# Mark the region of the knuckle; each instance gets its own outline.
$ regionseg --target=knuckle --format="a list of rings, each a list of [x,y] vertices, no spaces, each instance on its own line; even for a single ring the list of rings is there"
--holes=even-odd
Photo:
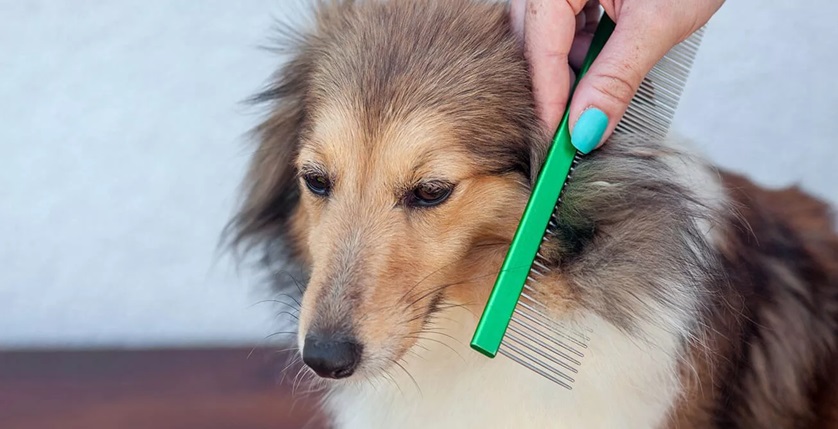
[[[635,92],[635,88],[634,84],[620,73],[612,72],[606,72],[599,75],[592,83],[592,87],[612,102],[622,105],[628,105],[631,101]]]
[[[550,49],[544,49],[541,55],[544,59],[553,62],[558,62],[562,64],[567,63],[569,58],[569,54],[566,50],[557,48]]]

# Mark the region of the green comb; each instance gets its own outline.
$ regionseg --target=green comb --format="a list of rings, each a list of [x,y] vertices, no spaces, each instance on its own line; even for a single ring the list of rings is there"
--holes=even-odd
[[[471,347],[492,359],[499,353],[568,389],[574,381],[590,339],[587,334],[568,328],[549,316],[549,310],[536,299],[534,286],[549,270],[539,251],[541,244],[550,238],[558,225],[558,207],[561,203],[562,193],[582,155],[571,144],[569,129],[569,109],[566,110],[543,165],[471,342]],[[674,48],[655,67],[641,86],[614,134],[640,135],[647,139],[663,139],[666,135],[703,33],[703,28]],[[616,24],[603,13],[587,55],[578,75],[577,82],[585,75],[613,32]]]

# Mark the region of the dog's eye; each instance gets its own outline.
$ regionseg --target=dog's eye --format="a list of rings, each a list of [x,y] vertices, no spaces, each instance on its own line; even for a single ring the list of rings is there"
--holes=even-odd
[[[331,183],[329,179],[325,176],[321,174],[317,173],[310,173],[303,176],[303,179],[308,189],[313,193],[319,196],[327,196],[331,189]]]
[[[444,202],[451,194],[453,189],[452,185],[441,183],[426,183],[420,185],[413,189],[406,200],[406,203],[411,206],[422,207],[431,207],[436,206]]]

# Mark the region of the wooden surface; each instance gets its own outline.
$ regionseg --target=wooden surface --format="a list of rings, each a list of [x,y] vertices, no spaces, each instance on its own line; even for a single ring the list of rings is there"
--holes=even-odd
[[[316,413],[316,399],[291,396],[291,383],[296,367],[281,384],[281,373],[289,357],[269,350],[233,349],[196,350],[100,351],[52,351],[0,352],[0,428],[5,429],[175,429],[278,429],[321,428],[326,427]]]

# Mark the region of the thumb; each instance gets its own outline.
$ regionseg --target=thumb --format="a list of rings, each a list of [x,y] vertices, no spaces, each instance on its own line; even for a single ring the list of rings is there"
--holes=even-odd
[[[645,76],[654,66],[679,40],[678,35],[668,33],[660,23],[660,17],[645,17],[641,15],[623,12],[610,38],[577,87],[570,108],[571,130],[571,142],[581,153],[588,153],[601,145],[611,134],[622,117]],[[657,21],[658,25],[648,25]]]

